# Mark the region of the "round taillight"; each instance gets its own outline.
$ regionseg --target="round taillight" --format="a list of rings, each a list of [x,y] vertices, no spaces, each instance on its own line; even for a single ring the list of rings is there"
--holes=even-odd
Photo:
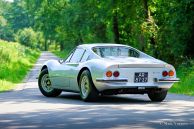
[[[163,77],[165,77],[169,74],[168,73],[167,71],[163,71],[162,73]]]
[[[117,71],[115,71],[113,74],[114,77],[117,77],[121,74]]]
[[[107,71],[106,74],[107,77],[111,77],[112,75],[112,71]]]
[[[174,76],[174,71],[170,70],[168,74],[170,76]]]

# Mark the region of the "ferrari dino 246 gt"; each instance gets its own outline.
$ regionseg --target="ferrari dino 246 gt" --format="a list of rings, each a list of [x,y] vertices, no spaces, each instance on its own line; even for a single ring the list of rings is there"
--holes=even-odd
[[[176,72],[173,66],[160,60],[154,58],[130,46],[123,45],[117,44],[84,44],[76,47],[69,55],[65,60],[50,60],[44,63],[41,69],[38,80],[39,88],[42,94],[48,97],[52,97],[57,96],[63,91],[67,91],[80,93],[81,98],[85,101],[93,101],[97,99],[99,95],[105,95],[128,94],[148,94],[149,98],[153,101],[157,101],[159,102],[164,100],[167,94],[168,90],[173,84],[174,82],[178,82],[180,80],[176,76]]]

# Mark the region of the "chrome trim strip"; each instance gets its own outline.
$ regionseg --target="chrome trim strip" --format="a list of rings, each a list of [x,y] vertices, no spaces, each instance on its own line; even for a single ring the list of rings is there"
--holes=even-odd
[[[156,82],[179,82],[181,80],[178,78],[174,79],[155,79]]]
[[[109,79],[96,79],[97,82],[128,82],[128,80],[126,79],[113,79],[115,80],[111,79],[107,80]]]

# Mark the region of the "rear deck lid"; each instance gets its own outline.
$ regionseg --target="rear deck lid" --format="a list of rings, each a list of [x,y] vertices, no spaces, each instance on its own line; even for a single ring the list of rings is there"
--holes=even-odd
[[[109,57],[104,59],[107,60],[109,63],[114,64],[118,64],[118,67],[121,68],[161,68],[165,67],[165,63],[159,60],[152,58],[154,59],[150,58],[143,58],[127,57]]]

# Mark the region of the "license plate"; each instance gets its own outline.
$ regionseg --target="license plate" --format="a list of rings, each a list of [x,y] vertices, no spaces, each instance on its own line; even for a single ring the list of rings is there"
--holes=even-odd
[[[148,72],[136,72],[134,78],[135,76],[134,81],[136,83],[144,83],[148,82]]]

